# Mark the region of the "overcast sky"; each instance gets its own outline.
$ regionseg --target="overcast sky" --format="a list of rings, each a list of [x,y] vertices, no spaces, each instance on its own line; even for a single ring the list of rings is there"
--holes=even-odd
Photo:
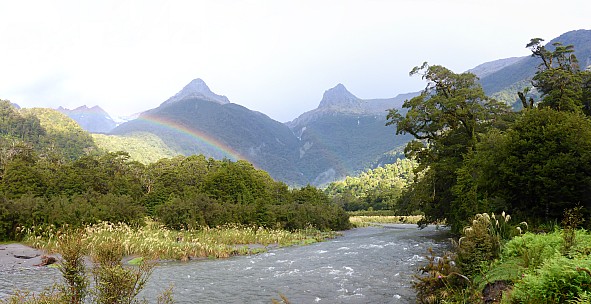
[[[318,106],[324,91],[342,82],[355,96],[365,99],[393,97],[398,94],[420,90],[425,85],[418,77],[408,77],[409,70],[425,61],[446,66],[456,72],[462,72],[486,61],[530,54],[525,46],[531,38],[540,37],[548,41],[567,31],[579,29],[591,29],[591,0],[548,1],[544,0],[377,0],[245,1],[233,0],[191,1],[80,1],[22,1],[0,0],[0,99],[8,99],[24,107],[74,107],[98,105],[114,116],[126,115],[154,108],[195,78],[202,78],[215,93],[227,96],[231,101],[284,122]]]

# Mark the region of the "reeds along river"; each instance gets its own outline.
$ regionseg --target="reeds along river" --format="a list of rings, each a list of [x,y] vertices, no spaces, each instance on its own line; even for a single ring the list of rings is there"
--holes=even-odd
[[[437,230],[433,225],[419,231],[415,225],[389,225],[385,227],[367,227],[346,231],[342,237],[311,245],[272,249],[268,252],[256,255],[235,257],[226,259],[163,263],[156,267],[145,289],[140,295],[152,303],[156,302],[157,295],[172,285],[176,303],[270,303],[272,299],[280,299],[279,295],[283,294],[293,303],[414,303],[414,294],[411,283],[430,246],[437,252],[443,251],[448,245],[446,230]],[[57,269],[25,269],[0,274],[0,297],[16,287],[24,287],[36,291],[61,279]]]

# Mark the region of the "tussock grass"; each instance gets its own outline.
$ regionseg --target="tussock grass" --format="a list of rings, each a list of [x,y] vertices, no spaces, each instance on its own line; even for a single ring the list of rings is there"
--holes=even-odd
[[[352,225],[356,227],[362,227],[369,226],[373,224],[399,224],[403,223],[408,224],[417,224],[423,216],[420,215],[416,215],[412,216],[352,216],[349,218]]]
[[[187,260],[194,258],[225,258],[234,255],[242,255],[264,251],[268,245],[287,246],[317,242],[337,236],[335,232],[323,232],[310,228],[291,232],[284,230],[259,227],[233,225],[211,228],[184,230],[170,230],[155,222],[148,223],[145,227],[135,228],[122,223],[118,224],[104,222],[96,225],[88,226],[79,232],[82,245],[88,252],[92,252],[102,244],[106,243],[117,242],[121,244],[125,256],[141,256],[150,259],[164,259]],[[50,226],[45,228],[35,227],[24,230],[24,243],[36,248],[41,248],[50,252],[56,252],[61,229]]]

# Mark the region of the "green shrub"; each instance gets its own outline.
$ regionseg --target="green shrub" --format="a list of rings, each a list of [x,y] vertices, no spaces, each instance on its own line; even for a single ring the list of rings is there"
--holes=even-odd
[[[110,304],[129,303],[139,303],[135,298],[145,285],[152,271],[152,265],[145,262],[136,267],[123,267],[121,260],[125,251],[121,243],[114,241],[107,241],[97,245],[92,252],[92,257],[95,264],[92,272],[94,276],[96,284],[95,298],[98,303]]]
[[[575,300],[586,293],[591,291],[591,276],[587,268],[591,263],[591,259],[570,259],[562,256],[558,256],[548,260],[538,269],[532,271],[525,275],[522,280],[516,283],[513,291],[510,297],[512,303],[564,303]]]
[[[523,229],[527,227],[527,223],[523,222],[516,227],[509,224],[511,216],[503,212],[499,215],[483,213],[475,215],[471,225],[464,228],[462,232],[463,236],[458,241],[456,245],[457,259],[458,265],[464,274],[470,277],[479,274],[485,265],[500,257],[502,246],[505,242],[515,235],[522,233]]]
[[[563,243],[562,250],[563,254],[567,255],[575,244],[576,240],[576,228],[584,222],[582,206],[578,206],[571,209],[567,209],[564,213],[564,217],[561,223],[563,228],[562,236],[563,238]]]
[[[59,264],[59,269],[66,283],[67,284],[61,287],[62,293],[67,302],[72,304],[77,303],[83,303],[88,292],[87,290],[89,283],[86,273],[86,269],[83,258],[86,253],[85,246],[83,246],[83,230],[72,230],[58,236],[58,250],[61,255],[61,260]]]
[[[504,245],[503,252],[503,259],[517,257],[522,259],[522,266],[526,268],[535,269],[542,265],[545,261],[560,255],[560,251],[562,240],[559,230],[554,232],[549,234],[542,234],[526,233],[523,235],[515,237]]]
[[[460,270],[453,261],[453,257],[451,253],[447,253],[440,257],[436,256],[432,249],[428,248],[429,255],[425,257],[429,263],[418,270],[422,273],[416,276],[417,281],[413,282],[413,287],[417,293],[417,303],[425,304],[440,303],[444,303],[453,299],[465,289],[470,284],[470,280],[459,272]]]

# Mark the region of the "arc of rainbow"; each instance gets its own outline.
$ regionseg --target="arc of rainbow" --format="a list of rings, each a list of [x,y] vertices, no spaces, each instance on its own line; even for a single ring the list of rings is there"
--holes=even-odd
[[[189,128],[175,121],[162,117],[154,116],[147,114],[143,114],[136,119],[171,130],[187,135],[196,140],[209,146],[225,155],[228,155],[231,160],[245,160],[251,162],[246,158],[222,142],[214,138],[203,132]]]

